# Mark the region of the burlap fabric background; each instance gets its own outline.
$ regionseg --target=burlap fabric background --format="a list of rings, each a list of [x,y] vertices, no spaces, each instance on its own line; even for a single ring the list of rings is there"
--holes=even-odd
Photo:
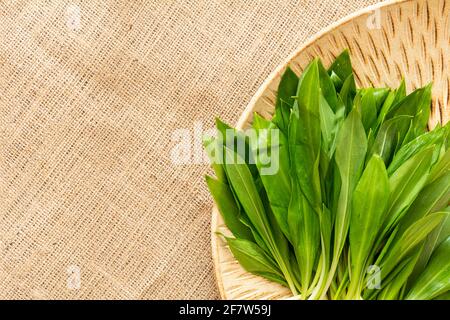
[[[141,299],[218,298],[210,253],[210,211],[212,203],[202,178],[208,167],[200,164],[176,165],[171,161],[172,135],[177,128],[193,129],[194,123],[201,123],[205,129],[213,126],[214,116],[219,116],[229,123],[234,123],[261,82],[292,51],[310,36],[336,20],[377,0],[282,1],[31,1],[0,1],[0,298],[137,298]],[[73,273],[79,273],[81,281],[73,285]]]

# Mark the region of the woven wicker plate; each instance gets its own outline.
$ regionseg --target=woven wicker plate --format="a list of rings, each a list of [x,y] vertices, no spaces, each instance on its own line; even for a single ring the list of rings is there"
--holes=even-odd
[[[315,56],[320,56],[326,66],[345,48],[350,49],[356,79],[358,86],[397,86],[405,75],[408,92],[433,81],[432,110],[429,126],[433,128],[438,122],[445,123],[450,119],[450,109],[448,105],[450,86],[450,0],[393,0],[369,7],[350,16],[329,27],[304,44],[270,75],[257,92],[238,121],[237,128],[245,128],[252,122],[252,115],[255,111],[267,118],[272,117],[280,75],[288,64],[298,75]],[[223,299],[278,299],[287,298],[291,295],[288,289],[245,271],[234,258],[225,242],[215,234],[215,231],[226,229],[216,207],[212,211],[212,249],[216,275],[220,294]]]

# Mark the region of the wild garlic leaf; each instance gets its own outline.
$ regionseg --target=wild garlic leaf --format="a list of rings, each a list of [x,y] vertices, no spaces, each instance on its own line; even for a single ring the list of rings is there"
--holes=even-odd
[[[401,220],[399,224],[400,228],[404,230],[416,221],[430,213],[440,211],[447,207],[450,200],[450,172],[447,173],[422,189],[417,197],[409,208],[407,212]]]
[[[419,107],[417,102],[421,100],[425,90],[425,88],[419,88],[403,98],[394,105],[392,107],[388,114],[387,113],[386,119],[388,119],[401,115],[416,116],[418,113],[418,107]]]
[[[266,212],[269,223],[271,233],[272,233],[275,245],[273,251],[277,261],[282,262],[289,262],[289,245],[288,241],[277,222],[276,218],[268,199],[266,195],[262,199],[264,207],[266,208]],[[290,273],[292,271],[288,268]]]
[[[353,192],[362,172],[367,149],[367,141],[364,128],[362,124],[360,116],[356,108],[348,115],[341,128],[337,138],[337,144],[335,156],[335,160],[340,173],[341,185],[335,220],[334,245],[334,253],[335,259],[339,256],[343,248],[348,231],[350,216],[350,211]]]
[[[447,212],[447,214],[444,218],[442,222],[429,234],[424,243],[424,250],[422,250],[421,254],[414,267],[414,269],[409,279],[412,284],[423,271],[428,263],[431,256],[437,246],[448,237],[450,236],[450,207],[443,211]]]
[[[242,208],[240,208],[241,215],[240,216],[239,220],[246,226],[250,229],[254,239],[257,245],[268,254],[270,255],[272,254],[267,244],[260,234],[258,232],[255,227],[250,221],[248,217],[244,212]]]
[[[446,212],[436,212],[420,219],[414,223],[402,233],[398,233],[389,251],[381,262],[381,270],[384,277],[388,275],[401,260],[405,257],[419,244],[442,222],[446,215]]]
[[[322,134],[323,144],[323,148],[330,159],[333,154],[336,146],[335,144],[336,142],[337,126],[337,120],[336,116],[324,97],[321,94],[319,102],[320,126]]]
[[[336,114],[334,113],[324,96],[322,94],[319,99],[319,106],[320,124],[322,135],[322,142],[319,163],[319,169],[321,181],[322,181],[321,185],[324,197],[324,200],[327,205],[331,205],[330,199],[333,182],[334,161],[333,158],[336,147],[337,135],[344,120],[345,114],[345,107],[340,98],[336,97],[338,102],[337,106],[338,106]],[[322,72],[326,72],[323,69]],[[319,72],[320,74],[320,67]]]
[[[262,272],[257,272],[257,271],[252,273],[262,277],[279,284],[286,287],[289,287],[284,277],[285,276],[280,276],[276,274],[272,273]]]
[[[363,292],[363,300],[384,300],[385,298],[383,297],[384,291],[395,278],[401,273],[403,269],[407,266],[411,259],[408,257],[402,261],[398,263],[398,264],[386,277],[382,278],[381,284],[379,282],[379,287],[373,288],[366,288]],[[379,273],[383,276],[382,269]],[[366,281],[369,282],[369,276]]]
[[[406,131],[409,126],[411,122],[411,116],[398,116],[388,120],[383,123],[380,128],[369,153],[370,155],[377,154],[382,158],[387,166],[389,165],[393,156],[398,143],[398,138],[402,133]]]
[[[328,71],[329,74],[335,73],[340,79],[344,80],[348,78],[353,72],[349,52],[348,50],[344,50],[335,60],[329,68]]]
[[[427,252],[432,253],[436,247],[438,245],[443,241],[450,236],[450,207],[448,207],[442,211],[447,213],[444,218],[440,225],[430,234],[425,244],[426,250]]]
[[[360,110],[359,111],[361,115],[363,125],[367,133],[368,131],[375,126],[377,118],[377,109],[375,97],[374,95],[374,91],[369,89],[364,92],[361,96],[360,102],[358,106]]]
[[[395,93],[395,98],[393,102],[393,105],[395,105],[402,100],[402,99],[406,97],[406,83],[404,79],[403,78],[400,84]]]
[[[406,97],[406,85],[404,79],[403,79],[399,87],[395,91],[391,91],[386,98],[384,102],[378,115],[377,123],[376,127],[376,131],[387,118],[389,113],[390,114],[392,119],[392,110],[397,108],[398,103]]]
[[[423,91],[419,101],[417,103],[417,108],[416,115],[413,122],[414,130],[414,136],[410,138],[403,143],[409,142],[413,138],[426,132],[427,130],[427,126],[429,119],[431,108],[431,99],[432,95],[431,93],[432,87],[431,83],[423,88]]]
[[[450,291],[448,291],[444,293],[439,295],[431,300],[450,300]]]
[[[251,173],[247,165],[243,161],[238,154],[226,147],[225,148],[225,155],[228,160],[225,164],[226,171],[229,181],[233,188],[250,221],[255,227],[257,231],[263,238],[269,244],[273,237],[270,230],[265,210]]]
[[[259,172],[261,180],[267,195],[270,205],[275,216],[276,220],[285,236],[289,239],[289,230],[287,224],[287,217],[289,204],[291,196],[291,182],[288,144],[287,139],[283,133],[273,123],[267,122],[267,123],[258,125],[258,129],[256,132],[256,137],[250,139],[254,158]],[[264,121],[255,116],[256,123]]]
[[[298,263],[303,290],[307,290],[310,284],[320,244],[320,236],[319,219],[317,214],[312,207],[301,191],[295,178],[294,179],[291,200],[288,213],[288,224],[291,236],[292,243]]]
[[[444,241],[443,241],[435,251],[432,256],[429,263],[423,273],[419,277],[407,295],[406,299],[413,300],[425,300],[432,299],[450,290],[450,236]]]
[[[350,74],[345,80],[339,93],[339,97],[344,104],[345,106],[345,110],[346,110],[345,114],[349,114],[351,111],[353,107],[353,100],[355,96],[356,92],[356,90],[354,78],[353,74]]]
[[[383,161],[379,156],[374,155],[369,162],[360,179],[353,193],[349,233],[350,246],[351,252],[351,278],[350,291],[355,290],[362,290],[357,285],[362,278],[366,269],[366,263],[374,244],[377,235],[381,227],[385,211],[388,203],[389,195],[389,182],[385,166]]]
[[[361,96],[365,95],[367,92],[371,91],[373,94],[375,101],[376,106],[377,114],[380,112],[383,105],[390,92],[392,92],[391,89],[387,88],[373,88],[369,87],[371,88],[362,88],[358,90],[361,94]]]
[[[277,92],[277,96],[275,110],[275,116],[273,121],[280,129],[286,135],[287,135],[290,116],[291,109],[294,103],[293,95],[295,96],[299,79],[289,66],[287,67],[281,77]]]
[[[318,161],[321,145],[321,134],[319,108],[319,96],[320,92],[319,83],[319,76],[317,60],[314,60],[305,70],[299,83],[296,101],[293,108],[290,121],[289,134],[290,156],[292,167],[299,182],[300,188],[313,207],[321,206],[321,192]]]
[[[272,122],[264,118],[257,113],[255,112],[253,115],[253,117],[252,128],[256,130],[257,131],[261,129],[268,129]],[[252,142],[250,139],[250,144]],[[251,139],[252,137],[249,138]]]
[[[391,89],[389,88],[370,88],[374,91],[373,92],[375,99],[377,111],[377,115],[381,110],[381,109],[385,102],[391,91]]]
[[[387,286],[383,288],[377,298],[383,300],[397,300],[400,298],[401,292],[413,270],[414,267],[422,251],[423,251],[421,246],[418,250],[412,254],[412,256],[405,260],[403,264],[399,266],[399,271],[397,271],[392,279],[386,280],[384,281],[388,282]]]
[[[390,91],[383,103],[379,112],[377,119],[377,123],[375,127],[375,132],[377,132],[380,127],[385,120],[386,116],[393,104],[395,99],[396,93],[395,91]]]
[[[217,139],[213,137],[207,136],[203,136],[203,145],[205,149],[212,167],[218,180],[223,183],[227,184],[227,180],[225,171],[222,164],[223,157],[221,153],[223,152],[223,147],[219,144]]]
[[[275,275],[283,279],[283,275],[277,266],[276,261],[265,252],[257,245],[253,242],[243,239],[238,239],[226,237],[227,244],[229,245],[230,249],[234,256],[239,262],[246,271],[260,275],[263,274]]]
[[[318,63],[318,67],[320,84],[321,93],[322,95],[333,112],[334,113],[342,107],[344,107],[342,103],[338,98],[336,89],[334,84],[332,80],[327,71],[319,59]]]
[[[329,72],[328,71],[331,80],[334,86],[336,91],[339,91],[341,88],[343,84],[343,80],[333,71]]]
[[[323,262],[325,270],[328,270],[329,263],[331,258],[331,242],[333,222],[331,213],[324,203],[322,210],[319,216],[320,224],[321,243],[322,251],[325,260]]]
[[[218,118],[216,118],[216,125],[218,133],[218,138],[217,140],[219,144],[232,150],[238,154],[240,158],[247,164],[250,171],[255,179],[258,177],[258,173],[249,144],[249,140],[247,136],[242,132],[231,127],[222,121]],[[224,163],[225,159],[221,162]],[[225,156],[225,154],[222,155]]]
[[[375,242],[374,249],[371,253],[368,259],[368,264],[371,265],[379,267],[382,261],[389,255],[391,250],[394,246],[396,242],[399,229],[397,226],[390,234],[385,241],[380,242],[380,241]],[[368,296],[366,294],[364,297]]]
[[[223,218],[225,223],[234,236],[238,238],[246,239],[251,241],[254,239],[250,229],[240,221],[240,214],[239,210],[229,186],[219,181],[208,176],[206,176],[206,180],[208,187]]]
[[[327,206],[330,210],[332,223],[334,226],[335,217],[339,203],[339,199],[341,191],[342,182],[339,170],[335,160],[331,163],[329,167],[329,178],[332,184],[327,186],[330,193],[328,196],[328,201]],[[334,157],[335,159],[335,154]]]
[[[275,221],[273,214],[267,201],[265,192],[262,193],[263,199],[259,193],[247,164],[243,163],[243,159],[234,151],[225,147],[226,159],[234,159],[234,161],[229,161],[225,163],[225,168],[229,181],[249,219],[258,234],[264,242],[270,253],[274,257],[288,284],[292,292],[296,294],[297,290],[292,276],[292,272],[289,263],[288,248],[288,244]]]
[[[448,149],[441,157],[437,163],[431,170],[429,178],[426,184],[430,184],[440,177],[450,172],[450,149]]]
[[[249,219],[247,218],[244,210],[243,210],[234,190],[228,183],[228,179],[224,168],[223,161],[225,161],[223,146],[223,142],[219,139],[211,137],[204,137],[204,143],[206,151],[210,159],[211,164],[216,174],[217,180],[207,176],[206,181],[209,189],[218,207],[219,211],[230,230],[235,236],[251,240],[255,238],[258,243],[264,248],[264,243],[260,241],[260,237],[256,232],[250,222],[244,222]]]
[[[388,168],[388,173],[391,174],[402,164],[409,159],[412,155],[416,154],[425,148],[429,147],[437,143],[443,139],[445,131],[443,128],[440,128],[435,130],[425,133],[417,137],[399,149]]]
[[[385,226],[383,234],[385,234],[394,227],[406,212],[407,209],[415,199],[427,181],[428,173],[430,169],[430,165],[433,152],[433,148],[427,148],[409,159],[403,164],[390,176],[389,181],[391,194],[390,196],[388,209],[384,225]]]

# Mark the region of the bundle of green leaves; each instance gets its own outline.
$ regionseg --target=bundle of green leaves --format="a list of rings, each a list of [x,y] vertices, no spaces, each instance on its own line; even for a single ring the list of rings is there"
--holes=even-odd
[[[294,296],[301,299],[444,299],[450,297],[450,155],[449,144],[450,124],[427,130],[431,103],[431,84],[406,95],[404,80],[398,88],[356,88],[348,51],[343,51],[327,70],[318,58],[311,62],[299,78],[290,68],[286,69],[279,84],[274,117],[270,120],[254,114],[251,130],[237,131],[217,119],[218,136],[205,138],[204,143],[217,178],[206,177],[207,184],[226,225],[233,235],[224,236],[234,256],[247,271],[288,287]]]

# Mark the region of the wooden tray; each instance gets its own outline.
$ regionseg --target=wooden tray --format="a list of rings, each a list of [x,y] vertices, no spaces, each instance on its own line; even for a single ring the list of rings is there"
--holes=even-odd
[[[334,58],[345,48],[350,49],[356,79],[358,86],[398,86],[403,76],[406,78],[407,92],[433,81],[432,110],[429,126],[433,128],[438,122],[445,123],[450,119],[450,110],[448,105],[450,86],[450,0],[394,0],[369,7],[343,19],[324,30],[302,45],[281,65],[270,75],[256,93],[238,121],[237,128],[245,128],[252,122],[252,115],[255,111],[266,117],[271,117],[274,109],[277,87],[282,73],[288,64],[298,75],[315,56],[321,57],[325,65],[329,65]],[[214,233],[218,230],[226,228],[216,207],[212,212],[212,249],[216,276],[221,297],[225,299],[276,299],[289,298],[290,293],[288,289],[245,271],[234,258],[225,242]]]

